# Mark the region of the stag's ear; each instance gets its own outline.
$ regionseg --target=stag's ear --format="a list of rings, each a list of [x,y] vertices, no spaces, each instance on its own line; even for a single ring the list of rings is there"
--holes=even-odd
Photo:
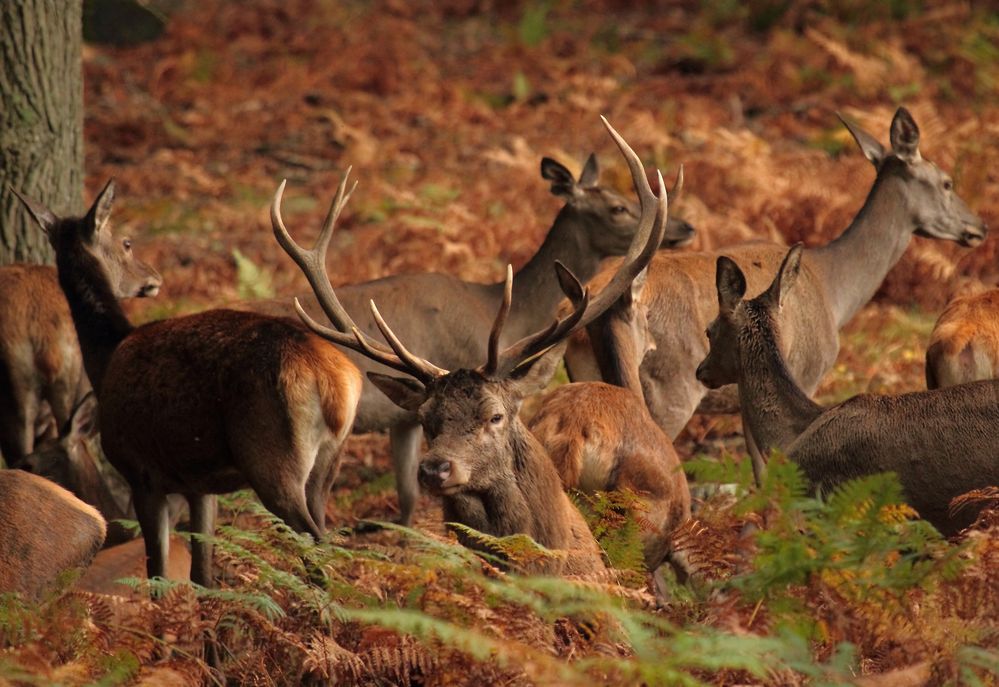
[[[10,189],[26,208],[38,224],[48,236],[51,241],[53,237],[52,231],[59,220],[49,209],[40,203],[22,194],[11,186]]]
[[[779,308],[786,300],[788,294],[795,284],[800,273],[800,263],[803,247],[802,243],[796,243],[787,253],[773,281],[767,291],[766,296],[773,307]]]
[[[731,313],[741,301],[745,294],[747,286],[743,272],[733,260],[725,256],[719,256],[716,265],[716,286],[720,312]]]
[[[84,234],[83,238],[89,241],[99,232],[108,226],[111,210],[115,195],[115,189],[114,178],[108,180],[104,188],[98,195],[85,217]]]
[[[899,107],[893,118],[890,131],[890,139],[893,151],[898,158],[910,163],[920,160],[919,143],[920,133],[917,124],[908,110],[903,107]]]
[[[374,385],[394,403],[403,409],[415,412],[427,400],[427,392],[425,387],[417,381],[406,377],[396,377],[368,371],[367,377]]]
[[[69,421],[69,432],[63,432],[64,436],[71,436],[84,439],[94,437],[98,434],[98,407],[96,397],[93,391],[90,391],[76,406]]]
[[[545,387],[551,379],[563,357],[567,345],[566,341],[562,341],[545,352],[520,364],[510,375],[510,379],[514,382],[514,387],[518,394],[523,397],[536,393]]]
[[[640,297],[644,290],[647,279],[647,275],[648,265],[638,273],[632,282],[629,289],[625,291],[621,298],[621,302],[628,306],[632,306]]]
[[[875,168],[879,168],[886,155],[886,151],[876,138],[858,125],[847,120],[841,114],[837,113],[838,117],[851,134],[865,156],[871,161]]]
[[[583,188],[589,188],[597,186],[599,182],[600,172],[598,162],[594,153],[591,153],[586,160],[578,181],[578,185]]]
[[[568,199],[580,194],[580,191],[576,181],[569,170],[565,166],[551,158],[544,157],[541,162],[541,174],[543,178],[552,182],[551,189],[551,194]]]

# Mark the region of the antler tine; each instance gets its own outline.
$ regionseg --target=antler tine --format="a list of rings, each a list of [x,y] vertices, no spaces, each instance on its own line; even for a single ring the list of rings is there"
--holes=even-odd
[[[512,295],[513,273],[512,265],[508,264],[507,267],[503,298],[492,327],[488,342],[488,360],[482,371],[488,377],[496,374],[500,361],[499,344],[503,328],[508,317],[512,303]]]
[[[625,156],[632,174],[634,185],[641,202],[641,215],[637,231],[629,250],[613,277],[601,292],[591,302],[588,291],[584,290],[582,299],[570,292],[575,289],[566,289],[564,280],[560,279],[560,285],[574,304],[573,310],[566,318],[559,320],[546,330],[532,334],[511,345],[500,354],[499,372],[508,373],[541,352],[552,347],[568,336],[577,328],[585,326],[604,313],[621,296],[641,270],[649,263],[662,241],[668,214],[668,199],[662,174],[657,170],[658,194],[653,193],[640,160],[637,155],[603,117],[603,122]]]
[[[385,321],[381,315],[374,301],[370,299],[369,304],[372,315],[381,333],[400,360],[409,367],[408,373],[413,375],[425,382],[429,381],[434,378],[448,374],[448,371],[434,365],[428,361],[413,354],[406,348]],[[354,332],[357,337],[360,333],[355,327]]]
[[[681,162],[678,171],[672,192],[674,202],[676,202],[680,196],[683,188],[684,178],[684,167]]]
[[[357,351],[377,362],[425,382],[446,372],[409,353],[387,327],[378,314],[376,321],[383,333],[390,332],[392,349],[372,339],[360,330],[340,302],[331,284],[326,267],[326,255],[335,225],[345,204],[356,187],[356,182],[347,192],[347,183],[351,169],[348,167],[325,219],[314,249],[306,250],[294,241],[283,222],[280,207],[287,181],[283,180],[276,191],[271,207],[272,228],[277,241],[305,274],[322,309],[336,329],[321,325],[308,315],[296,298],[296,309],[301,319],[314,333],[337,344]],[[406,355],[400,355],[396,343]]]

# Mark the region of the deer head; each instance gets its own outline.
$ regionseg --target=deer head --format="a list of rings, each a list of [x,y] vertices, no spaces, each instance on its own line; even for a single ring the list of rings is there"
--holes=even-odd
[[[134,256],[132,252],[132,241],[128,238],[116,239],[111,232],[110,215],[115,193],[114,179],[110,179],[97,197],[85,217],[79,222],[63,222],[45,206],[12,189],[47,235],[50,243],[57,251],[57,255],[87,256],[98,263],[107,276],[117,298],[156,296],[163,281],[157,271]],[[82,254],[72,251],[60,251],[58,247],[77,244],[83,247]]]
[[[900,179],[907,189],[903,196],[908,204],[910,214],[916,226],[915,234],[919,236],[957,241],[966,246],[978,246],[987,234],[987,227],[981,218],[974,214],[955,192],[952,178],[935,164],[922,157],[919,150],[920,131],[915,121],[906,108],[900,106],[893,117],[890,129],[891,150],[887,150],[868,132],[840,116],[841,120],[853,136],[864,154],[878,170],[880,180],[883,175]]]

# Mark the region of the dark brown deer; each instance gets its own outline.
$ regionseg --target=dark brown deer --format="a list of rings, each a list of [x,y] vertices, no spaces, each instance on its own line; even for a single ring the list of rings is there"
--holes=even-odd
[[[628,287],[661,243],[666,217],[666,194],[660,175],[659,198],[651,191],[638,157],[616,133],[606,125],[628,161],[641,202],[639,228],[621,268],[601,295],[591,302],[585,291],[571,313],[505,347],[501,344],[504,326],[510,314],[514,290],[512,272],[509,268],[501,302],[490,330],[485,363],[476,368],[461,368],[451,373],[410,352],[384,321],[373,301],[369,310],[388,347],[361,331],[338,299],[326,272],[325,257],[335,222],[347,198],[345,176],[315,247],[306,251],[292,240],[281,218],[280,206],[285,184],[279,186],[272,205],[272,223],[277,240],[305,273],[333,329],[319,324],[298,304],[299,314],[312,330],[336,343],[351,348],[413,379],[368,372],[368,377],[392,401],[417,417],[429,441],[428,452],[419,464],[420,484],[443,499],[444,518],[494,536],[527,534],[549,549],[569,552],[562,573],[600,576],[605,570],[598,547],[578,510],[569,502],[549,457],[517,416],[523,397],[540,389],[547,382],[561,356],[560,345],[564,338],[608,308]],[[574,292],[582,289],[571,273],[559,264],[558,270],[563,289]],[[420,320],[421,327],[442,335],[447,327],[435,327],[427,320]],[[476,543],[459,532],[459,538],[472,547]]]
[[[0,535],[0,592],[17,592],[37,598],[51,585],[59,573],[69,568],[86,566],[101,547],[105,534],[105,522],[97,511],[64,489],[41,477],[19,470],[1,470],[0,475],[0,521],[2,528]]]
[[[15,264],[0,268],[0,454],[10,466],[16,466],[33,451],[40,427],[61,428],[67,426],[74,406],[91,388],[84,372],[82,358],[68,304],[59,286],[55,268],[50,266]],[[117,271],[120,291],[129,296],[152,296],[157,293],[161,282],[159,275],[128,252],[122,251],[121,269]],[[42,436],[52,438],[56,432],[42,430]],[[123,245],[130,245],[130,239],[124,239]],[[48,423],[49,413],[54,422]]]
[[[812,402],[789,371],[784,353],[789,347],[781,323],[780,311],[798,299],[808,308],[810,292],[800,289],[804,275],[800,243],[788,252],[769,288],[752,300],[744,300],[748,281],[737,263],[724,256],[717,258],[716,289],[719,313],[708,329],[710,351],[697,370],[697,378],[710,388],[737,382],[742,411],[763,455],[778,448],[799,466],[814,486],[827,489],[849,479],[889,471],[897,473],[909,504],[947,536],[970,524],[976,512],[972,507],[953,515],[948,508],[952,498],[975,489],[999,485],[999,381],[986,381],[900,395],[861,394],[827,409]]]
[[[513,308],[503,334],[505,344],[547,324],[563,297],[550,265],[558,260],[582,280],[589,280],[605,257],[625,254],[638,226],[639,210],[635,202],[600,184],[596,156],[590,155],[578,180],[561,164],[549,158],[542,159],[541,176],[551,182],[551,192],[566,201],[537,252],[514,276]],[[338,287],[338,295],[348,311],[359,313],[361,329],[374,334],[377,326],[367,310],[367,302],[374,300],[399,334],[418,351],[450,369],[472,367],[482,361],[486,348],[485,335],[504,295],[504,283],[484,284],[467,282],[446,274],[423,273],[392,276],[364,283]],[[393,404],[369,384],[365,384],[355,424],[355,432],[388,431],[399,494],[400,522],[410,524],[419,491],[416,468],[421,437],[420,424],[416,415]],[[688,223],[670,218],[667,224],[663,247],[677,247],[691,241],[694,231]],[[268,314],[294,316],[294,298],[285,298],[247,303],[239,306]],[[363,371],[386,372],[384,366],[348,349],[347,355]],[[297,297],[313,319],[324,315],[312,293]],[[678,175],[674,193],[679,192],[683,177]],[[440,323],[438,327],[426,328],[428,319]]]
[[[919,153],[920,131],[906,108],[898,108],[891,125],[891,150],[886,150],[870,133],[844,121],[867,158],[873,163],[878,173],[864,205],[844,234],[826,246],[804,250],[800,297],[778,313],[785,338],[788,370],[806,394],[811,394],[835,360],[839,348],[838,331],[870,298],[905,251],[913,234],[976,246],[987,235],[984,224],[955,193],[950,176]],[[696,367],[709,348],[704,329],[714,315],[716,293],[711,279],[717,254],[661,252],[650,263],[645,289],[649,306],[649,325],[656,347],[642,361],[640,371],[641,389],[654,419],[671,438],[676,436],[694,412],[737,412],[739,407],[734,389],[709,392],[695,378]],[[767,285],[787,249],[772,244],[756,243],[730,247],[721,252],[735,260],[745,272],[750,295],[759,294]],[[762,468],[750,435],[746,436],[756,469]]]
[[[22,198],[55,247],[60,284],[70,306],[88,374],[98,400],[102,444],[107,457],[129,483],[146,546],[148,576],[163,576],[168,555],[168,493],[184,494],[190,506],[192,532],[209,535],[214,531],[215,495],[251,485],[265,506],[298,532],[320,538],[325,528],[325,502],[338,469],[341,445],[350,430],[361,387],[359,371],[336,349],[292,320],[227,310],[214,310],[133,327],[121,309],[115,273],[124,247],[111,237],[109,218],[114,191],[110,181],[84,218],[60,219],[33,201]],[[192,544],[192,580],[204,585],[211,583],[211,545],[197,537]]]

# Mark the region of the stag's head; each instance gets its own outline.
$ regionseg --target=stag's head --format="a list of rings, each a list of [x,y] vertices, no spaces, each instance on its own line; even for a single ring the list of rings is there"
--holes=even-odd
[[[869,133],[855,124],[841,118],[862,151],[878,171],[878,183],[885,183],[892,178],[901,184],[901,194],[915,227],[915,234],[923,237],[956,241],[966,246],[977,246],[986,238],[987,228],[982,219],[971,211],[965,202],[955,191],[952,177],[938,166],[922,156],[919,149],[920,130],[907,108],[899,107],[892,120],[890,131],[891,149],[887,150]]]
[[[558,280],[575,305],[570,311],[547,326],[502,349],[499,341],[512,304],[512,269],[508,267],[504,297],[489,335],[488,358],[479,368],[447,371],[411,353],[385,322],[374,303],[370,304],[372,315],[387,345],[380,343],[359,330],[338,300],[326,273],[325,256],[334,225],[349,195],[345,175],[314,249],[305,251],[290,237],[281,218],[280,205],[285,183],[279,187],[272,205],[272,223],[277,240],[304,271],[333,329],[316,322],[296,303],[299,314],[310,329],[330,341],[351,348],[388,367],[406,374],[402,377],[369,372],[369,379],[397,405],[416,414],[426,433],[429,449],[420,466],[420,482],[431,492],[450,496],[465,490],[480,490],[502,479],[516,480],[517,462],[527,454],[522,443],[533,441],[517,416],[522,400],[546,384],[561,356],[564,340],[575,330],[588,324],[614,304],[652,257],[662,240],[667,217],[667,196],[660,174],[658,196],[652,191],[638,156],[605,120],[607,128],[626,157],[641,200],[641,213],[633,242],[610,283],[593,299],[568,269],[556,262]]]
[[[157,271],[133,255],[131,238],[116,238],[111,231],[110,215],[115,195],[114,179],[110,179],[98,196],[84,218],[77,220],[61,219],[42,204],[14,191],[46,234],[50,243],[56,251],[58,261],[71,260],[96,261],[103,272],[116,298],[156,296],[163,281]]]

